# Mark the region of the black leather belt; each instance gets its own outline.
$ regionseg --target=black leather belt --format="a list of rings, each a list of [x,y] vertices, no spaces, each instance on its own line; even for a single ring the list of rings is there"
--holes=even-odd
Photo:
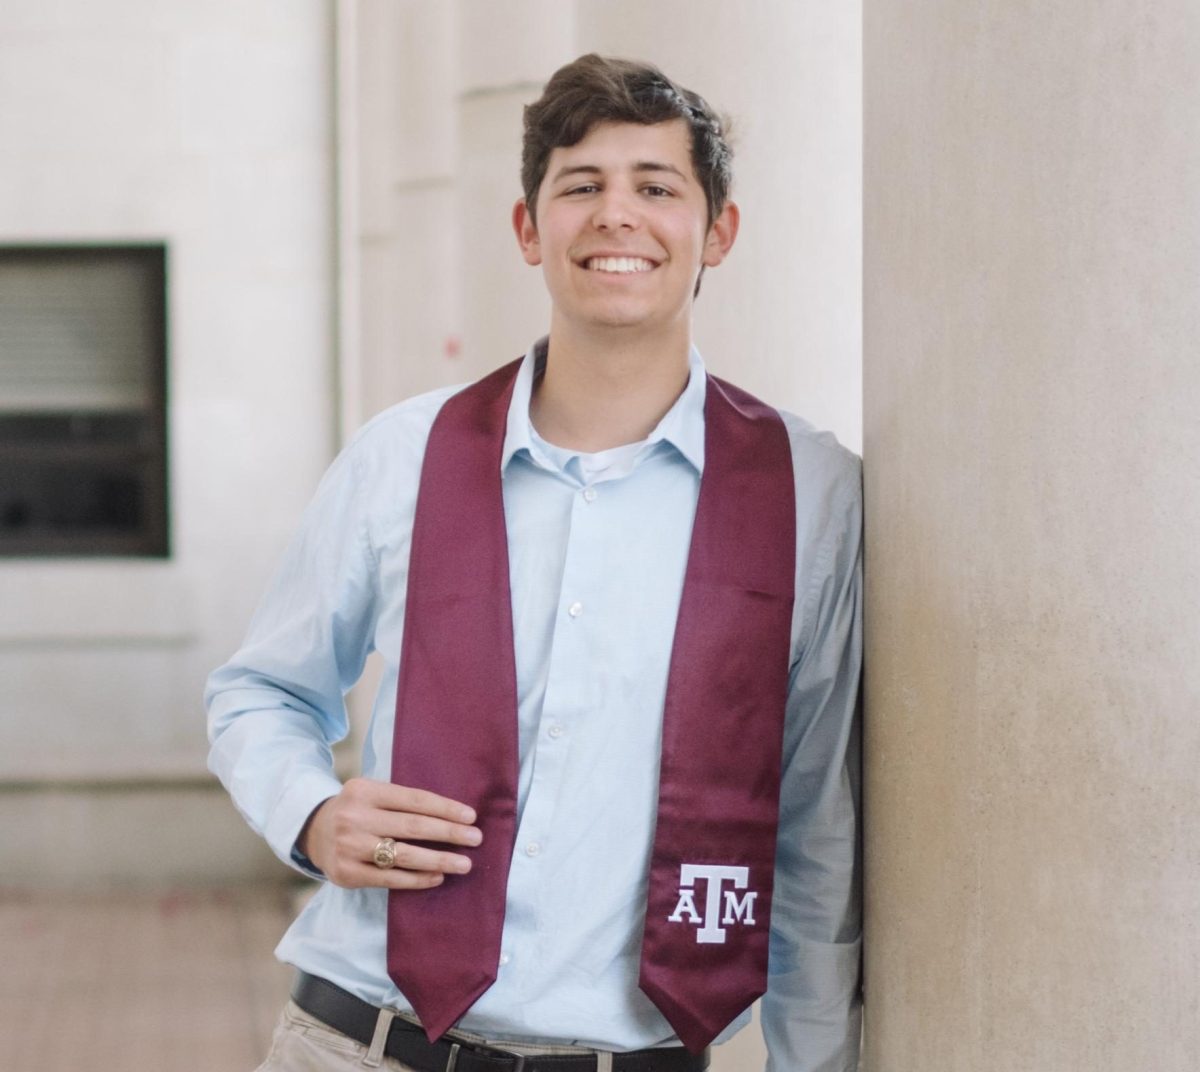
[[[392,1021],[384,1051],[386,1055],[423,1072],[591,1072],[597,1068],[597,1056],[588,1054],[522,1056],[499,1048],[471,1042],[451,1032],[431,1044],[422,1030],[408,1021],[397,1018]],[[304,972],[298,972],[292,991],[292,1001],[307,1013],[334,1029],[366,1046],[372,1043],[380,1010],[328,981]],[[613,1054],[612,1072],[703,1072],[709,1065],[708,1050],[697,1057],[680,1046]]]

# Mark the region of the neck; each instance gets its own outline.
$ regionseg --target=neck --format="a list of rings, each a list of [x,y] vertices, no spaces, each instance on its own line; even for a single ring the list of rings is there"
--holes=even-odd
[[[622,337],[617,333],[606,333],[603,338],[585,338],[552,325],[545,373],[536,387],[530,406],[530,417],[539,434],[547,441],[569,449],[594,452],[639,441],[647,437],[685,389],[689,373],[690,331],[673,337]]]

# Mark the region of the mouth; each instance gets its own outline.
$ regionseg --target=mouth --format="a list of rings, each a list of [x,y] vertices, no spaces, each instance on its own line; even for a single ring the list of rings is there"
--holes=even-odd
[[[641,257],[619,256],[596,256],[587,258],[581,264],[586,270],[618,274],[633,274],[651,271],[657,266],[655,262]]]

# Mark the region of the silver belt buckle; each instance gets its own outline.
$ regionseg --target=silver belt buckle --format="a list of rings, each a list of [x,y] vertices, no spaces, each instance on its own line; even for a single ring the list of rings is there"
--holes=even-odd
[[[526,1056],[497,1046],[489,1045],[486,1048],[507,1056],[513,1058],[516,1062],[511,1072],[523,1072],[526,1060]],[[447,1072],[451,1072],[448,1068]]]
[[[512,1068],[512,1072],[524,1072],[524,1054],[512,1053],[512,1049],[500,1049],[500,1053],[507,1054],[517,1062]]]
[[[523,1072],[526,1059],[525,1055],[516,1053],[490,1044],[483,1047],[484,1049],[513,1058],[515,1062],[512,1072]],[[451,1043],[451,1050],[444,1072],[455,1072],[459,1053],[462,1048],[461,1043]]]

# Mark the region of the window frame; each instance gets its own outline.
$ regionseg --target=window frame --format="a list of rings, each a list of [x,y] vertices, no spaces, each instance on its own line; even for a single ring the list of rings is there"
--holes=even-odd
[[[0,243],[0,257],[7,263],[23,258],[43,262],[83,262],[138,258],[150,276],[152,299],[138,314],[145,316],[150,344],[146,354],[150,398],[140,436],[134,442],[99,445],[85,442],[15,443],[0,435],[0,457],[10,462],[59,460],[77,457],[95,462],[98,450],[102,459],[124,461],[140,477],[142,524],[132,532],[82,530],[78,533],[33,533],[26,535],[6,535],[0,527],[0,560],[43,557],[84,559],[103,557],[170,559],[171,553],[168,411],[169,248],[165,241],[125,242]],[[41,417],[45,414],[0,411],[0,417]],[[88,416],[86,410],[56,413],[57,417]]]

